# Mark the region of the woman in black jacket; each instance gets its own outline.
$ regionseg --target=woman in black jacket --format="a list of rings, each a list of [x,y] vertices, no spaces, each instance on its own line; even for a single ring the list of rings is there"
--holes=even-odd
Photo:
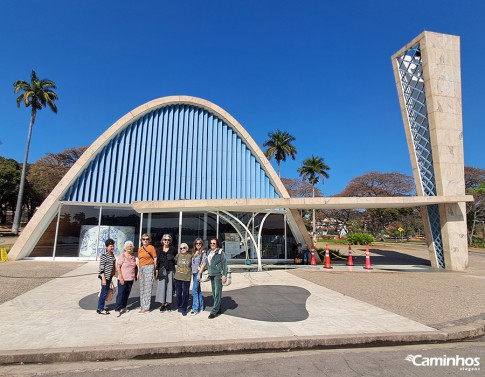
[[[175,269],[175,255],[178,253],[172,244],[172,237],[168,234],[164,234],[162,238],[162,246],[157,249],[157,277],[158,281],[155,301],[161,303],[160,312],[171,311],[171,306],[173,294],[173,280]]]

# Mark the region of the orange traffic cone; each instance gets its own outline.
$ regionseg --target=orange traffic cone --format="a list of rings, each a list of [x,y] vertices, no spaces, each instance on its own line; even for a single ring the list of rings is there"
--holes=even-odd
[[[326,244],[325,261],[324,268],[328,269],[332,269],[331,264],[329,250],[328,244]]]
[[[369,247],[367,244],[366,248],[365,265],[364,269],[370,270],[374,269],[371,267],[370,256]]]
[[[317,263],[316,264],[315,250],[314,245],[312,245],[311,250],[311,258],[310,265],[316,265]]]
[[[348,247],[348,260],[346,265],[349,266],[354,266],[352,255],[352,252],[350,244]]]

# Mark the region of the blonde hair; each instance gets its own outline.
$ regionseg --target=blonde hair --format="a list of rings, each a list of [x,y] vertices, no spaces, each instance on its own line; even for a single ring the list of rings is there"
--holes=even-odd
[[[146,238],[148,238],[151,242],[151,235],[146,233],[144,233],[143,235],[142,233],[141,239]]]

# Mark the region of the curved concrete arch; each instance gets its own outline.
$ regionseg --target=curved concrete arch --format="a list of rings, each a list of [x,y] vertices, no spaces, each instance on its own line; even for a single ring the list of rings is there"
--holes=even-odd
[[[202,108],[219,117],[231,127],[234,131],[245,143],[247,147],[255,157],[270,180],[278,194],[283,198],[289,198],[289,194],[272,166],[261,150],[241,124],[224,109],[204,99],[188,96],[169,96],[150,101],[129,112],[114,123],[103,133],[98,137],[60,181],[36,212],[23,231],[9,253],[9,258],[15,260],[28,256],[58,211],[65,194],[72,184],[84,171],[103,148],[119,133],[134,122],[151,112],[170,105],[191,105]]]

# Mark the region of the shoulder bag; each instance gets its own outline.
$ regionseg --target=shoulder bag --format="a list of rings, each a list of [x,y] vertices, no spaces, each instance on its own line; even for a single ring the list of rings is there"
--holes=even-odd
[[[232,280],[232,275],[231,270],[227,265],[227,259],[226,262],[227,271],[226,276],[226,282],[221,284],[224,286],[228,286],[231,284]],[[221,248],[220,250],[220,257],[221,269],[221,273],[223,273],[222,254],[223,252]]]

